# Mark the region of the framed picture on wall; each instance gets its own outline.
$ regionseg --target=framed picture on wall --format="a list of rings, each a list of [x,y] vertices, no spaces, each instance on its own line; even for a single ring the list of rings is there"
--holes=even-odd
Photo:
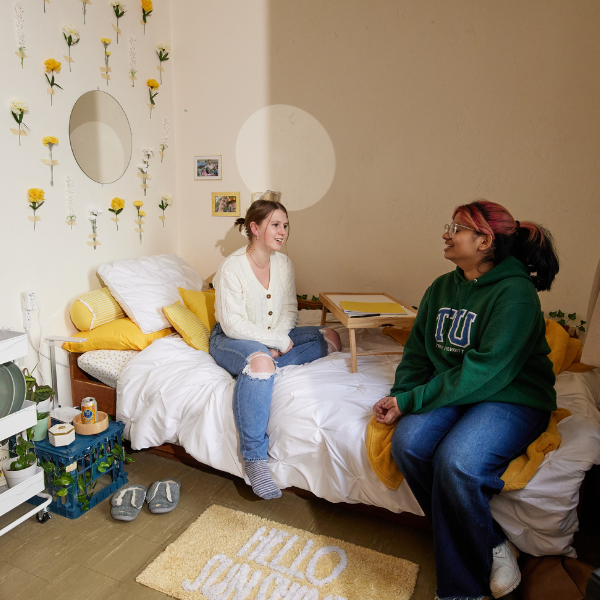
[[[194,180],[222,180],[222,155],[215,155],[213,156],[194,156]]]
[[[223,216],[240,217],[240,192],[212,192],[212,216]]]

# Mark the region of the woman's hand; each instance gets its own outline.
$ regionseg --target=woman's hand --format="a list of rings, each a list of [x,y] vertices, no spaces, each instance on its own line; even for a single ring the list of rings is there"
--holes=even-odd
[[[378,401],[374,406],[375,417],[377,422],[390,425],[396,422],[402,415],[399,409],[396,397],[392,396],[388,396]]]
[[[269,348],[269,351],[273,359],[276,360],[281,354],[278,350],[273,348]]]
[[[292,348],[294,344],[292,340],[290,340],[290,343],[288,347],[285,352],[282,352],[281,355],[288,353]]]

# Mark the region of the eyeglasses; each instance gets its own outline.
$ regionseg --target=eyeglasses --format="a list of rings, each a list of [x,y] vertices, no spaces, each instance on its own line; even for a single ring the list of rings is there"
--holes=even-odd
[[[477,233],[481,233],[475,229],[466,226],[453,222],[453,223],[444,225],[444,231],[448,233],[450,239],[452,239],[455,235],[457,231],[458,227],[465,228],[463,229],[468,229]]]

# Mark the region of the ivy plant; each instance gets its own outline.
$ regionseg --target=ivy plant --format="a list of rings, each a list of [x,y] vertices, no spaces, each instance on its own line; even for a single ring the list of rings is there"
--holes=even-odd
[[[17,460],[11,462],[10,471],[18,471],[23,470],[35,464],[37,459],[34,450],[34,444],[31,440],[33,439],[33,428],[27,429],[27,439],[26,439],[19,435],[17,438],[13,451],[17,456]]]

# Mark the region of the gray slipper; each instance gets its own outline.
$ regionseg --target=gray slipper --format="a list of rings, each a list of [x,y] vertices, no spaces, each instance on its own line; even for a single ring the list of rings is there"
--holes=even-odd
[[[176,479],[169,479],[161,481],[154,482],[150,487],[146,496],[146,500],[149,506],[149,510],[153,513],[166,513],[171,511],[177,506],[180,496],[180,481]]]
[[[114,494],[111,500],[111,514],[114,519],[125,521],[131,521],[135,519],[141,510],[146,496],[147,488],[141,485],[131,485],[121,489]]]

